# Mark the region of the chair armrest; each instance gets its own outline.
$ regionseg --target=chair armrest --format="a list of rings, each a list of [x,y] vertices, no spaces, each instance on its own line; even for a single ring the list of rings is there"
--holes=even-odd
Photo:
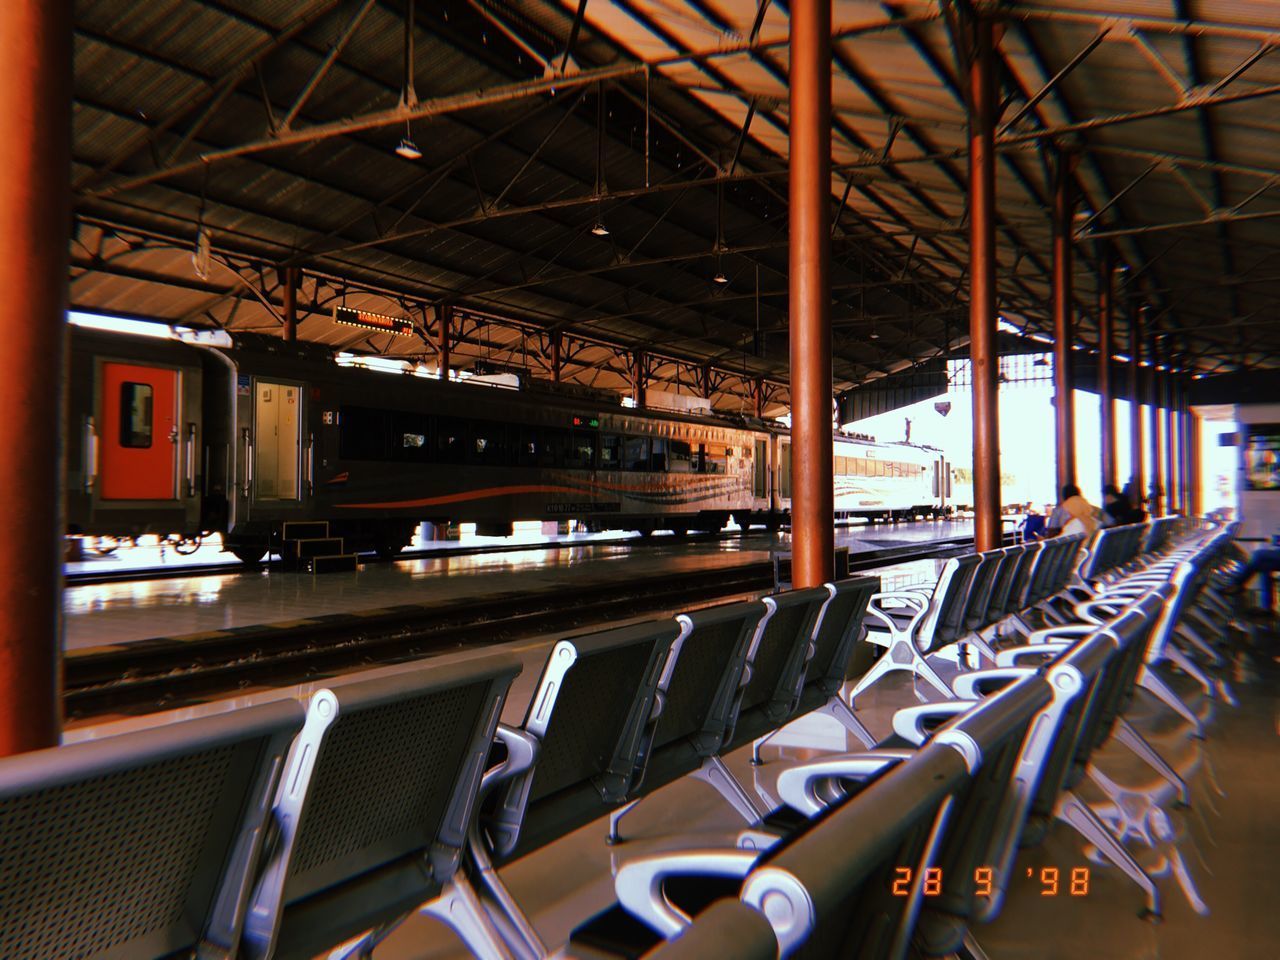
[[[875,749],[870,751],[830,756],[798,764],[782,771],[777,780],[778,797],[785,805],[807,817],[813,817],[845,795],[838,785],[839,780],[864,780],[877,776],[889,767],[913,755],[915,750]]]
[[[893,731],[899,736],[918,746],[923,745],[928,736],[924,728],[924,723],[929,720],[953,718],[966,712],[974,706],[975,700],[956,699],[902,708],[895,712],[893,720]]]
[[[1032,632],[1026,639],[1027,645],[1041,644],[1055,641],[1060,638],[1075,638],[1089,635],[1097,630],[1097,624],[1085,623],[1087,624],[1070,624],[1046,628]]]
[[[878,601],[889,599],[900,601],[904,606],[913,607],[915,611],[906,627],[907,635],[913,635],[917,627],[929,609],[930,597],[916,591],[899,591],[873,594],[868,603],[866,615],[880,621],[890,634],[897,633],[901,628],[899,624],[893,620],[887,609],[879,605]],[[867,625],[873,629],[880,629],[869,623]]]
[[[532,785],[534,768],[540,751],[541,742],[537,736],[525,730],[499,724],[495,731],[495,740],[504,744],[507,749],[507,758],[483,774],[477,798],[477,809],[480,809],[490,792],[504,787],[493,811],[484,817],[483,832],[492,851],[499,856],[509,853],[515,848],[524,816],[529,791]]]
[[[632,860],[620,866],[615,876],[615,890],[619,904],[631,915],[665,938],[670,938],[678,934],[692,922],[691,918],[668,899],[664,890],[666,880],[673,877],[686,876],[744,878],[761,855],[760,850],[706,848],[651,855]]]
[[[996,691],[990,690],[984,692],[979,689],[982,685],[1003,681],[999,684],[1001,689],[1011,683],[1035,673],[1035,668],[1001,665],[994,668],[988,668],[959,674],[951,684],[959,700],[978,701]],[[1033,648],[1039,653],[1044,646]]]
[[[1034,656],[1041,659],[1047,656],[1054,657],[1071,648],[1072,643],[1065,641],[1051,641],[1033,645],[1027,645],[1009,648],[1000,651],[997,656],[997,668],[1007,668],[1030,669],[1026,667],[1019,667],[1019,661]]]

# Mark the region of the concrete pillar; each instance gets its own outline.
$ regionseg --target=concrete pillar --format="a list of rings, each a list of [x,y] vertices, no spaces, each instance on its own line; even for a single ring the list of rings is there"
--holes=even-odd
[[[998,405],[998,365],[995,227],[995,166],[994,129],[996,118],[994,67],[994,24],[989,18],[978,16],[973,23],[973,39],[967,80],[969,92],[969,148],[970,338],[973,392],[973,488],[975,515],[974,526],[976,550],[983,551],[1001,546],[1002,540]]]
[[[0,290],[0,411],[0,528],[5,532],[0,541],[0,757],[58,744],[61,722],[60,656],[62,540],[60,426],[64,423],[65,347],[69,234],[72,13],[68,0],[12,0],[0,5],[0,45],[10,59],[0,90]]]
[[[831,0],[795,0],[790,9],[789,203],[790,383],[792,426],[792,583],[798,588],[820,585],[834,576],[834,533],[831,405],[832,389],[829,254],[831,203]]]

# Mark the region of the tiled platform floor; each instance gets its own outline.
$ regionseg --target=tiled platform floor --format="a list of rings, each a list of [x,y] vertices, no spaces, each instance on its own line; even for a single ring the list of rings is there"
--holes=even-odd
[[[67,650],[291,620],[301,617],[374,609],[408,603],[450,602],[518,592],[558,590],[570,586],[766,560],[772,543],[787,550],[790,537],[755,534],[748,537],[677,542],[633,548],[606,542],[556,549],[538,548],[499,553],[409,560],[387,564],[370,564],[357,573],[319,576],[266,570],[71,587],[64,592],[65,646]],[[971,521],[939,522],[837,528],[837,543],[857,553],[971,534]]]

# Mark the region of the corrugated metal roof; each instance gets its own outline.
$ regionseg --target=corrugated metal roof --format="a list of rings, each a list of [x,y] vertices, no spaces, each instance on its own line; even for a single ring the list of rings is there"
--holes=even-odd
[[[77,6],[73,184],[78,225],[72,297],[76,306],[248,329],[273,329],[280,298],[278,265],[302,267],[306,337],[409,356],[433,356],[433,320],[444,303],[487,318],[488,340],[463,337],[455,357],[527,353],[541,329],[579,336],[594,367],[575,365],[565,375],[623,390],[625,349],[644,348],[697,365],[711,360],[740,380],[719,395],[733,401],[755,377],[786,379],[786,254],[787,53],[785,4],[767,3],[756,33],[757,0],[622,0],[589,4],[557,90],[204,164],[189,161],[270,136],[362,5],[332,0],[105,1]],[[1280,344],[1280,102],[1273,93],[1205,107],[1197,99],[1280,89],[1280,53],[1259,48],[1280,40],[1280,5],[1262,0],[1040,0],[1002,5],[1001,78],[1005,117],[1026,114],[1002,134],[998,183],[1001,314],[1033,329],[1048,326],[1051,148],[1071,144],[1081,150],[1076,289],[1083,342],[1092,340],[1099,244],[1115,244],[1135,292],[1153,303],[1165,348],[1199,370],[1272,365]],[[911,366],[963,341],[967,130],[952,30],[934,2],[836,2],[833,80],[833,357],[840,386]],[[420,101],[556,76],[572,32],[577,0],[476,0],[475,4],[418,5],[413,83]],[[395,107],[403,90],[404,2],[380,0],[369,11],[298,112],[295,131]],[[420,337],[370,339],[323,319],[337,292],[395,305],[421,322]],[[612,80],[604,89],[603,169],[597,170],[599,91],[574,85],[574,72],[689,53],[721,51]],[[222,261],[205,279],[194,275],[190,251],[202,226]],[[1103,32],[1107,36],[1031,108],[1025,104]],[[425,152],[421,161],[404,160],[392,151],[406,134]]]

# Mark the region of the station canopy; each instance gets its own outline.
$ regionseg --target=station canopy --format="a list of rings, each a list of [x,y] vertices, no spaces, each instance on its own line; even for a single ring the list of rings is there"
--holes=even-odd
[[[785,407],[788,369],[787,221],[788,5],[768,0],[446,0],[101,0],[75,4],[72,308],[238,331],[280,333],[289,268],[297,270],[298,338],[439,366],[441,316],[451,316],[450,365],[548,379],[557,355],[563,380],[626,394],[641,371],[652,390],[708,394],[719,409],[742,410],[754,397]],[[999,20],[998,300],[1005,329],[1050,333],[1050,198],[1059,149],[1074,152],[1076,300],[1080,344],[1095,345],[1099,259],[1110,249],[1119,262],[1119,316],[1138,298],[1146,302],[1162,361],[1201,374],[1275,367],[1280,333],[1280,4],[1267,0],[1040,0],[982,6]],[[967,345],[966,70],[971,2],[834,2],[831,208],[833,364],[837,390],[963,354]],[[336,306],[407,320],[404,334],[334,322]]]

